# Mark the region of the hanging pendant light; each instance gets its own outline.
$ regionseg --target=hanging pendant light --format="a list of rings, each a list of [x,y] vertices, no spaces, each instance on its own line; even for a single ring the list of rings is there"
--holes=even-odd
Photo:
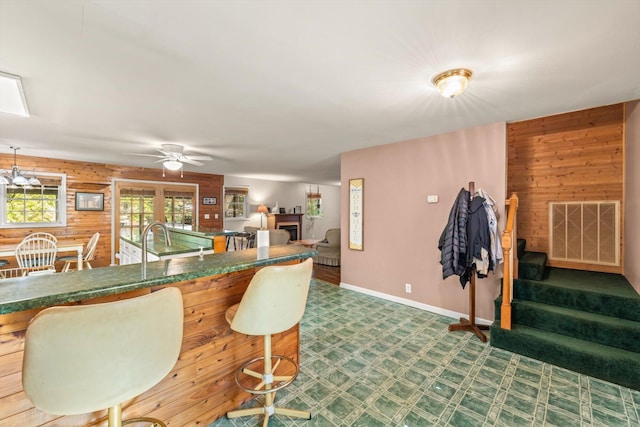
[[[36,186],[42,185],[40,181],[34,174],[29,180],[21,173],[17,165],[17,151],[21,148],[12,146],[10,147],[14,152],[14,163],[11,170],[11,177],[6,177],[4,176],[0,177],[0,184],[7,184],[11,183],[13,185],[25,186],[29,185]]]

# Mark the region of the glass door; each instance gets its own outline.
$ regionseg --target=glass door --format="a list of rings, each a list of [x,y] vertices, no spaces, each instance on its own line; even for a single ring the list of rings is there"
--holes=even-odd
[[[197,184],[182,184],[139,181],[116,181],[114,191],[115,199],[113,204],[114,226],[114,255],[120,251],[120,236],[138,242],[146,226],[154,222],[163,222],[169,227],[185,229],[189,230],[197,225],[197,201],[198,188]]]
[[[155,216],[154,213],[155,189],[148,189],[122,188],[119,194],[119,231],[118,235],[124,237],[134,240],[138,240],[146,226],[154,221]]]

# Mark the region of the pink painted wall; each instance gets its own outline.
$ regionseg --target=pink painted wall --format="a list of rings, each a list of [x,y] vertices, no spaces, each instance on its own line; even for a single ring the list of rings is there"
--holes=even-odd
[[[624,275],[640,294],[640,264],[637,259],[640,252],[640,129],[640,101],[635,101],[626,104],[625,169],[625,218],[624,222],[625,232],[624,242],[625,246],[624,267]]]
[[[456,275],[443,281],[438,241],[458,192],[471,181],[491,194],[500,207],[500,230],[504,224],[504,201],[506,197],[506,123],[495,124],[344,153],[341,160],[342,234],[341,277],[342,283],[460,313],[468,313],[468,286],[463,290]],[[349,182],[350,178],[364,178],[364,251],[348,250],[348,202]],[[494,319],[493,301],[500,292],[498,276],[491,274],[488,278],[477,280],[476,316],[488,320]],[[439,203],[427,204],[427,195],[439,195]],[[412,294],[405,293],[405,283],[412,283]]]

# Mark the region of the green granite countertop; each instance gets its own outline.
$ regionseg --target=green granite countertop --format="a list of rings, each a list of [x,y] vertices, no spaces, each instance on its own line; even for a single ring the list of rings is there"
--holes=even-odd
[[[178,228],[168,227],[171,231],[185,234],[189,234],[199,236],[221,236],[234,235],[238,232],[231,230],[219,229],[215,228],[199,226],[193,226],[193,230],[187,230]]]
[[[36,308],[47,307],[82,300],[115,294],[209,276],[222,274],[294,260],[302,260],[317,254],[315,250],[299,245],[283,245],[206,255],[200,260],[198,256],[149,262],[147,266],[147,278],[142,280],[141,265],[137,264],[90,269],[86,270],[0,280],[0,314],[4,314]]]
[[[169,246],[165,245],[164,237],[160,237],[154,241],[150,240],[148,243],[147,251],[152,254],[161,257],[193,252],[197,254],[201,246],[191,246],[187,244],[173,243]],[[130,243],[138,248],[142,248],[142,244],[139,238],[133,239],[121,236],[120,239]],[[203,248],[209,251],[212,247],[212,244]]]

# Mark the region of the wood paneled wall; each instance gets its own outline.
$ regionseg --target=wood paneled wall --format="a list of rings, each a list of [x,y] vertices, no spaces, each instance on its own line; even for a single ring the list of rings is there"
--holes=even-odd
[[[507,132],[508,144],[507,193],[516,192],[519,196],[518,223],[518,236],[527,240],[527,250],[549,253],[548,203],[555,201],[623,200],[624,162],[624,103],[508,124]],[[621,273],[621,267],[612,267],[593,265],[555,262],[549,261],[550,266]],[[623,246],[624,225],[622,221],[620,239]],[[621,213],[625,209],[621,203]]]
[[[111,261],[111,215],[112,205],[111,178],[199,184],[199,225],[207,227],[223,228],[222,204],[224,179],[223,175],[197,173],[184,171],[182,179],[179,172],[165,171],[166,177],[162,177],[162,170],[138,167],[133,167],[24,156],[18,156],[17,163],[21,170],[41,172],[62,173],[67,175],[67,227],[0,229],[0,242],[9,244],[20,242],[25,235],[34,231],[47,231],[62,239],[69,238],[87,240],[96,232],[100,231],[101,235],[92,266],[108,266]],[[75,192],[95,192],[104,194],[104,211],[75,211]],[[0,154],[0,165],[4,168],[9,168],[13,163],[13,154]],[[202,196],[217,197],[218,205],[202,205]],[[204,214],[209,214],[211,219],[205,219]],[[15,260],[10,260],[12,264],[8,267],[15,266]],[[218,219],[214,218],[218,213]]]

